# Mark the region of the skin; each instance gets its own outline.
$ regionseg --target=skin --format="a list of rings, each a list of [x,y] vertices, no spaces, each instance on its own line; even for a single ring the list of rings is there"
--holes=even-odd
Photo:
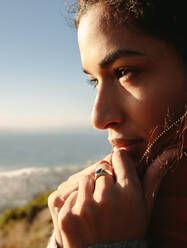
[[[92,125],[98,129],[107,129],[109,142],[116,138],[135,139],[139,138],[145,141],[135,149],[137,150],[132,155],[138,159],[145,150],[151,131],[156,127],[152,140],[163,130],[163,120],[166,113],[167,106],[169,105],[172,112],[181,113],[181,107],[179,103],[183,106],[186,99],[186,68],[181,59],[174,49],[163,42],[147,36],[137,31],[124,26],[116,28],[107,33],[101,23],[103,22],[99,7],[89,11],[87,15],[82,17],[78,30],[78,38],[82,63],[83,70],[87,72],[89,77],[95,81],[97,89],[97,95],[92,113]],[[110,55],[120,50],[135,51],[138,53],[123,56],[102,67],[100,63]]]
[[[183,105],[186,100],[186,79],[185,67],[181,59],[172,47],[165,43],[129,27],[123,26],[113,29],[108,33],[102,24],[103,22],[102,15],[103,11],[102,6],[93,7],[81,18],[78,30],[78,39],[83,69],[96,84],[97,94],[92,114],[92,125],[99,129],[108,129],[109,141],[112,142],[116,139],[141,139],[143,141],[130,150],[116,148],[114,152],[101,161],[81,172],[72,176],[57,189],[49,198],[49,207],[55,228],[56,240],[60,247],[70,248],[79,248],[97,243],[141,239],[145,238],[149,224],[156,195],[160,184],[167,171],[167,164],[175,155],[175,148],[163,153],[149,166],[141,182],[138,176],[136,169],[139,159],[146,148],[151,130],[156,126],[153,139],[163,130],[163,120],[169,103],[170,110],[180,113]],[[115,176],[116,182],[112,176],[102,176],[95,180],[94,175],[96,168],[108,168]],[[108,56],[116,54],[116,51],[126,51],[118,56]]]
[[[59,247],[74,248],[79,248],[98,243],[105,243],[118,241],[135,240],[140,240],[145,238],[147,230],[150,220],[155,199],[162,179],[167,172],[166,163],[170,161],[175,155],[175,150],[173,149],[163,153],[153,162],[147,170],[142,183],[139,179],[135,167],[136,165],[125,150],[120,150],[113,152],[111,166],[108,158],[104,158],[109,163],[104,163],[99,162],[84,170],[70,177],[67,181],[60,185],[58,189],[51,194],[48,200],[48,203],[54,226],[56,240]],[[115,184],[112,176],[101,176],[95,181],[93,174],[98,168],[111,169],[112,165],[116,179]]]

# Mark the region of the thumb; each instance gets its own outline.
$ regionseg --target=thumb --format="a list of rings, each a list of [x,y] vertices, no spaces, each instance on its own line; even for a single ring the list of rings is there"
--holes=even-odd
[[[129,155],[127,151],[121,148],[122,149],[115,150],[112,155],[112,164],[114,171],[116,179],[116,183],[117,181],[122,187],[126,181],[129,180],[133,182],[139,183],[139,179],[137,174],[136,169],[135,163]]]
[[[169,168],[169,166],[173,160],[176,156],[176,149],[171,149],[167,151],[165,151],[153,161],[153,162],[148,168],[146,172],[142,183],[145,199],[146,208],[148,213],[148,219],[151,215],[151,214],[156,196],[158,192],[160,184],[163,178],[166,174]]]

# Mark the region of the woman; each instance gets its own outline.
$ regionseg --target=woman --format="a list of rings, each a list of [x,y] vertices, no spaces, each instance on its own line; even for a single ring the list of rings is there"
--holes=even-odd
[[[108,130],[108,138],[113,147],[113,152],[102,161],[73,176],[59,187],[49,198],[49,206],[53,220],[55,233],[49,247],[56,246],[67,248],[73,247],[80,248],[89,246],[102,247],[187,247],[187,183],[185,179],[187,172],[187,161],[185,149],[187,149],[187,136],[186,132],[187,120],[187,78],[186,69],[187,55],[185,27],[186,23],[185,2],[153,0],[79,0],[75,20],[83,70],[89,77],[91,82],[97,89],[97,94],[92,114],[92,123],[95,128]]]

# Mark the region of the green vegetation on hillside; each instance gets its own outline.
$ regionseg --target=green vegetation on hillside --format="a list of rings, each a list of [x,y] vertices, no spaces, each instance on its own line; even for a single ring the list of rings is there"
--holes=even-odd
[[[3,215],[0,219],[0,229],[2,229],[10,222],[18,220],[23,218],[27,220],[28,222],[32,222],[33,218],[34,219],[38,212],[47,207],[48,196],[50,195],[53,190],[39,196],[35,199],[26,205],[26,206],[15,208],[10,209],[5,211]]]

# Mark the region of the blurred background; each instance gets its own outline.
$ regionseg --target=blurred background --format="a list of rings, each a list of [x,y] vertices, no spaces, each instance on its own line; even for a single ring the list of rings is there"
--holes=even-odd
[[[1,189],[0,194],[0,248],[45,247],[52,228],[51,222],[46,203],[48,192],[53,189],[70,175],[79,170],[102,158],[112,150],[107,141],[107,132],[93,130],[90,122],[90,115],[96,92],[87,82],[87,78],[82,71],[76,33],[73,23],[73,18],[71,5],[74,1],[52,0],[5,0],[0,0],[0,7],[0,185]],[[43,225],[47,228],[36,229]],[[27,229],[27,236],[23,233]],[[24,242],[22,237],[27,237]]]

